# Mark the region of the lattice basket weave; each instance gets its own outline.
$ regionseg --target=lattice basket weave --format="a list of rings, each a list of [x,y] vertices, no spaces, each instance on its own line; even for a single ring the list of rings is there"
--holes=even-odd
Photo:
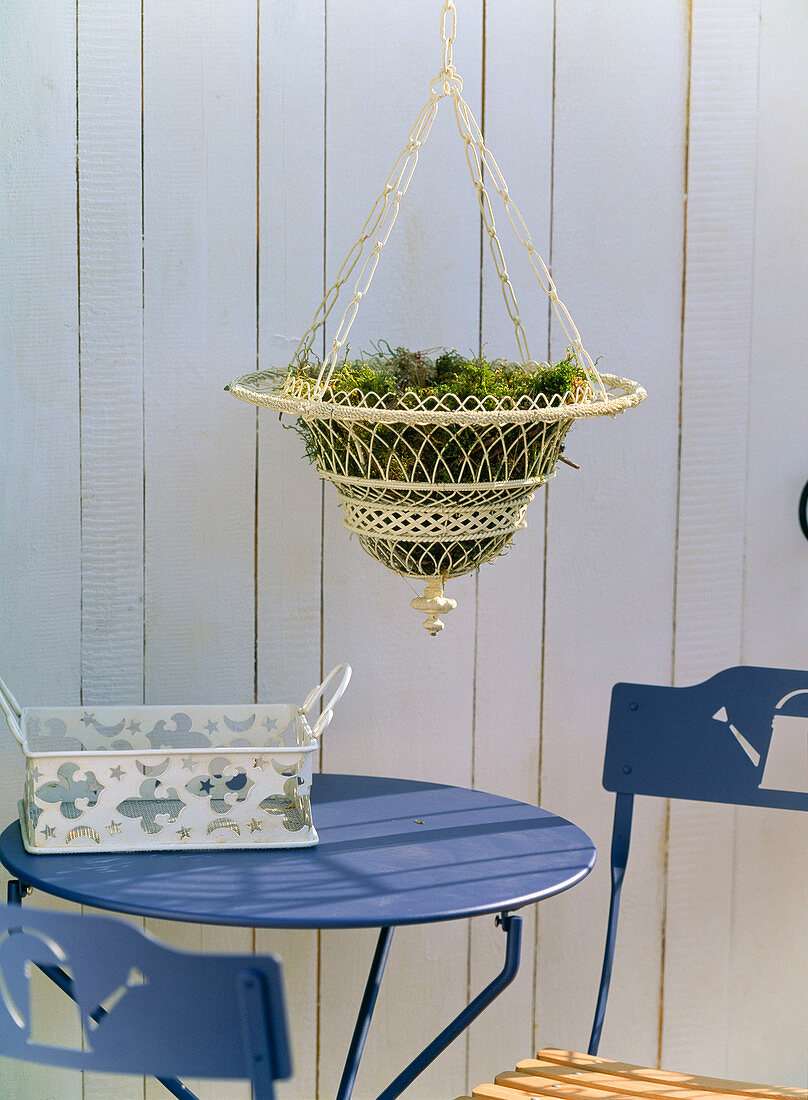
[[[319,842],[309,804],[313,754],[351,677],[349,665],[338,665],[299,707],[291,704],[211,706],[73,707],[21,708],[0,679],[0,708],[25,757],[25,787],[19,810],[23,843],[30,853],[55,853],[260,847],[271,848],[310,846]],[[326,687],[339,676],[340,681],[332,697],[314,722],[307,717]]]
[[[281,411],[295,412],[307,423],[316,451],[318,474],[334,484],[344,509],[344,526],[356,534],[364,550],[402,577],[442,581],[463,575],[500,554],[516,532],[526,526],[525,514],[537,488],[554,475],[565,437],[576,419],[618,412],[643,399],[644,393],[633,381],[600,375],[610,391],[606,400],[580,400],[581,394],[550,401],[523,398],[515,408],[470,397],[451,408],[446,401],[413,402],[407,410],[392,410],[376,395],[362,397],[326,390],[321,397],[298,382],[278,393],[276,375],[269,371],[231,381],[230,390],[237,397]]]
[[[334,483],[344,510],[344,526],[357,535],[362,549],[397,574],[427,582],[425,595],[412,601],[412,606],[428,614],[424,627],[433,635],[443,628],[439,616],[457,605],[443,594],[443,584],[497,557],[526,523],[524,515],[536,489],[554,474],[566,435],[576,420],[619,413],[645,400],[645,390],[634,381],[598,371],[542,259],[462,93],[462,82],[451,61],[457,14],[452,0],[444,0],[441,16],[443,66],[383,190],[294,355],[289,372],[279,386],[277,370],[262,371],[237,378],[226,387],[240,400],[298,416],[305,426],[320,476]],[[441,99],[450,98],[502,290],[524,368],[537,371],[549,365],[533,361],[497,234],[486,178],[503,201],[506,215],[565,334],[583,379],[571,392],[551,398],[434,397],[405,392],[393,406],[387,395],[336,390],[331,384],[337,362],[391,231]],[[313,343],[372,237],[375,241],[359,271],[353,294],[315,381],[298,368],[310,364]]]

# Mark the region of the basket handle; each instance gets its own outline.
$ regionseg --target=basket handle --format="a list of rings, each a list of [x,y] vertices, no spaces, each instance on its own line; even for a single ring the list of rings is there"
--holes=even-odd
[[[24,741],[20,723],[21,709],[15,697],[2,679],[0,679],[0,708],[3,712],[10,730],[16,741],[22,746]]]
[[[311,728],[312,735],[315,739],[320,737],[329,724],[333,716],[333,709],[344,693],[350,681],[352,673],[351,665],[343,662],[333,668],[321,683],[310,692],[299,709],[299,713],[303,716],[307,715],[328,686],[341,672],[343,677],[332,696]]]

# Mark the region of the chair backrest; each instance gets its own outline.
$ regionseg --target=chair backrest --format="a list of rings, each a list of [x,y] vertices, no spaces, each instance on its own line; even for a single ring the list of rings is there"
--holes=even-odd
[[[635,794],[808,811],[808,671],[738,665],[720,672],[704,683],[685,688],[619,683],[613,688],[603,778],[604,788],[617,792],[611,850],[612,892],[601,981],[588,1053],[597,1055],[611,975],[622,885],[628,857]]]
[[[292,1075],[280,964],[273,956],[195,954],[167,947],[134,925],[104,916],[58,913],[13,905],[0,907],[0,1055],[77,1069],[176,1077],[246,1078],[253,1082],[256,1100],[272,1100],[274,1081]],[[30,983],[34,966],[45,972],[79,1006],[85,1050],[77,1050],[43,1044],[32,1040]]]

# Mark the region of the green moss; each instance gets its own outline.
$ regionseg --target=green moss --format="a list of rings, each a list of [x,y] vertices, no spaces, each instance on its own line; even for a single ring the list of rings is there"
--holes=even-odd
[[[451,406],[453,396],[461,402],[472,396],[491,399],[491,404],[501,401],[507,407],[525,397],[534,399],[543,394],[548,400],[566,394],[585,384],[586,380],[573,351],[569,349],[566,357],[555,365],[528,370],[522,365],[502,359],[464,356],[454,350],[442,350],[434,359],[425,353],[379,344],[372,356],[343,361],[333,373],[326,395],[343,394],[352,405],[360,403],[366,394],[376,393],[387,407],[408,407],[430,398],[442,399]],[[295,376],[312,379],[317,377],[321,364],[314,359],[297,368]]]
[[[341,455],[341,471],[355,477],[407,482],[412,480],[440,483],[529,479],[551,473],[570,422],[549,423],[542,421],[506,426],[384,425],[359,422],[349,426],[337,420],[315,420],[295,426],[305,441],[307,457],[329,464],[335,451]],[[440,350],[436,357],[381,343],[370,357],[343,361],[333,374],[325,394],[357,406],[369,393],[378,395],[384,408],[405,408],[440,401],[442,408],[456,406],[474,395],[485,404],[513,407],[523,398],[564,397],[587,383],[572,349],[557,365],[529,370],[522,365],[502,359],[464,356],[454,350]],[[322,364],[312,360],[295,369],[296,377],[316,379]],[[557,441],[548,450],[551,437]]]

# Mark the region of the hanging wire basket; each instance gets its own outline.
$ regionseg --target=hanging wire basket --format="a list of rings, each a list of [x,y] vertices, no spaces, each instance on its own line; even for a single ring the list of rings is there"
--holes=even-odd
[[[537,488],[554,475],[566,435],[576,420],[620,413],[644,401],[647,392],[635,381],[599,372],[554,284],[462,93],[462,81],[451,61],[457,18],[452,0],[445,0],[441,15],[444,64],[381,193],[281,381],[276,370],[259,371],[234,379],[227,388],[238,399],[300,418],[321,477],[333,483],[344,509],[344,527],[356,534],[363,550],[395,573],[427,583],[424,596],[412,600],[412,606],[426,614],[425,627],[434,636],[444,627],[439,617],[457,605],[443,593],[445,581],[466,574],[499,555],[526,524],[525,514]],[[391,404],[389,395],[343,390],[331,382],[361,301],[368,289],[438,109],[443,98],[450,98],[504,297],[525,369],[541,371],[550,365],[533,361],[497,233],[485,176],[503,201],[506,215],[568,339],[572,356],[580,369],[580,384],[555,397],[421,396],[411,390]],[[374,242],[365,259],[328,354],[315,377],[303,368],[311,362],[313,342],[373,237]]]

